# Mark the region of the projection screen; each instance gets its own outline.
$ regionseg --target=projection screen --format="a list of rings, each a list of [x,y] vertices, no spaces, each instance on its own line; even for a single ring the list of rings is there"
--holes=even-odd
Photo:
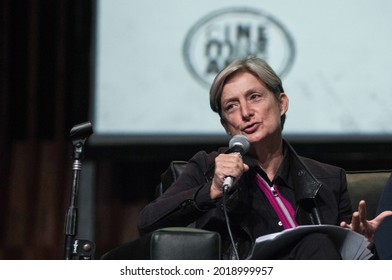
[[[391,87],[389,83],[392,71],[392,38],[390,28],[392,24],[392,1],[384,0],[373,1],[369,0],[323,1],[301,0],[297,1],[273,0],[212,1],[208,0],[189,1],[177,0],[157,1],[97,0],[94,76],[94,92],[91,117],[94,128],[92,143],[116,143],[210,142],[227,138],[218,117],[209,107],[209,87],[216,73],[235,58],[254,55],[265,59],[282,78],[284,89],[289,98],[289,109],[284,130],[285,137],[313,141],[321,139],[358,141],[362,139],[390,139],[392,135],[392,110]]]

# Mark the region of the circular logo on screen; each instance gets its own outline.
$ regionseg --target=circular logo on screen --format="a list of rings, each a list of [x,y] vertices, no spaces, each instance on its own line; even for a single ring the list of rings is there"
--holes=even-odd
[[[234,60],[238,58],[242,58],[250,55],[259,57],[267,61],[280,77],[283,77],[290,69],[293,63],[295,52],[295,47],[294,42],[287,29],[275,18],[261,11],[250,8],[231,8],[216,11],[203,17],[191,28],[186,37],[183,48],[184,59],[187,67],[196,80],[205,86],[209,87],[218,72]]]

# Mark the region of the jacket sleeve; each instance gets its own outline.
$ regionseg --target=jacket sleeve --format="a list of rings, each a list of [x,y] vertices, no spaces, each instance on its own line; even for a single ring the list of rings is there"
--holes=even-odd
[[[209,194],[211,183],[207,175],[207,171],[213,167],[214,159],[216,155],[212,154],[208,154],[203,151],[198,153],[190,159],[181,175],[161,196],[144,207],[140,213],[138,219],[138,229],[141,235],[163,227],[186,226],[190,224],[199,218],[208,210],[215,207],[215,201],[210,199]]]
[[[323,223],[330,224],[339,225],[341,221],[349,222],[351,218],[351,202],[347,187],[347,183],[346,174],[344,170],[340,168],[336,168],[330,167],[326,173],[319,180],[323,182],[323,186],[320,190],[318,198],[319,207],[320,207],[323,218]]]

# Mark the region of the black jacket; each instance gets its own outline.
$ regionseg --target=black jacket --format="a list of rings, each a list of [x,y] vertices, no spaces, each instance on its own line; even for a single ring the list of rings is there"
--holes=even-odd
[[[193,223],[196,227],[219,232],[222,238],[222,246],[223,258],[229,258],[231,244],[226,227],[222,204],[222,199],[213,200],[209,199],[209,191],[214,170],[214,160],[217,155],[226,150],[221,150],[207,154],[203,151],[199,152],[189,161],[181,175],[164,194],[146,206],[139,215],[138,227],[141,235],[163,227],[178,226],[186,226]],[[342,220],[349,221],[352,212],[347,187],[345,171],[340,168],[298,156],[290,145],[284,140],[285,154],[283,173],[277,180],[282,186],[281,192],[291,203],[296,212],[295,217],[298,224],[329,224],[338,225]],[[230,218],[230,222],[234,238],[238,246],[238,250],[241,258],[246,258],[250,252],[254,241],[258,236],[282,230],[278,224],[278,220],[268,203],[262,203],[263,196],[254,185],[255,172],[263,173],[253,160],[245,155],[242,160],[250,166],[249,171],[242,176],[229,196],[226,204]]]

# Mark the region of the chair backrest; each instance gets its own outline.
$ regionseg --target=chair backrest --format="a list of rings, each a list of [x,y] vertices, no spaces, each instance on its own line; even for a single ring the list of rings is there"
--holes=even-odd
[[[172,161],[169,166],[161,175],[161,181],[158,185],[156,189],[155,196],[158,197],[164,193],[170,186],[173,182],[177,180],[177,179],[180,175],[185,167],[187,163],[187,161],[183,161],[177,160],[176,161]]]
[[[369,170],[367,171],[347,171],[347,177],[348,189],[350,196],[353,209],[355,211],[357,207],[360,200],[365,200],[367,205],[367,214],[368,218],[373,218],[376,214],[377,208],[382,191],[383,191],[387,181],[391,174],[391,170]]]

